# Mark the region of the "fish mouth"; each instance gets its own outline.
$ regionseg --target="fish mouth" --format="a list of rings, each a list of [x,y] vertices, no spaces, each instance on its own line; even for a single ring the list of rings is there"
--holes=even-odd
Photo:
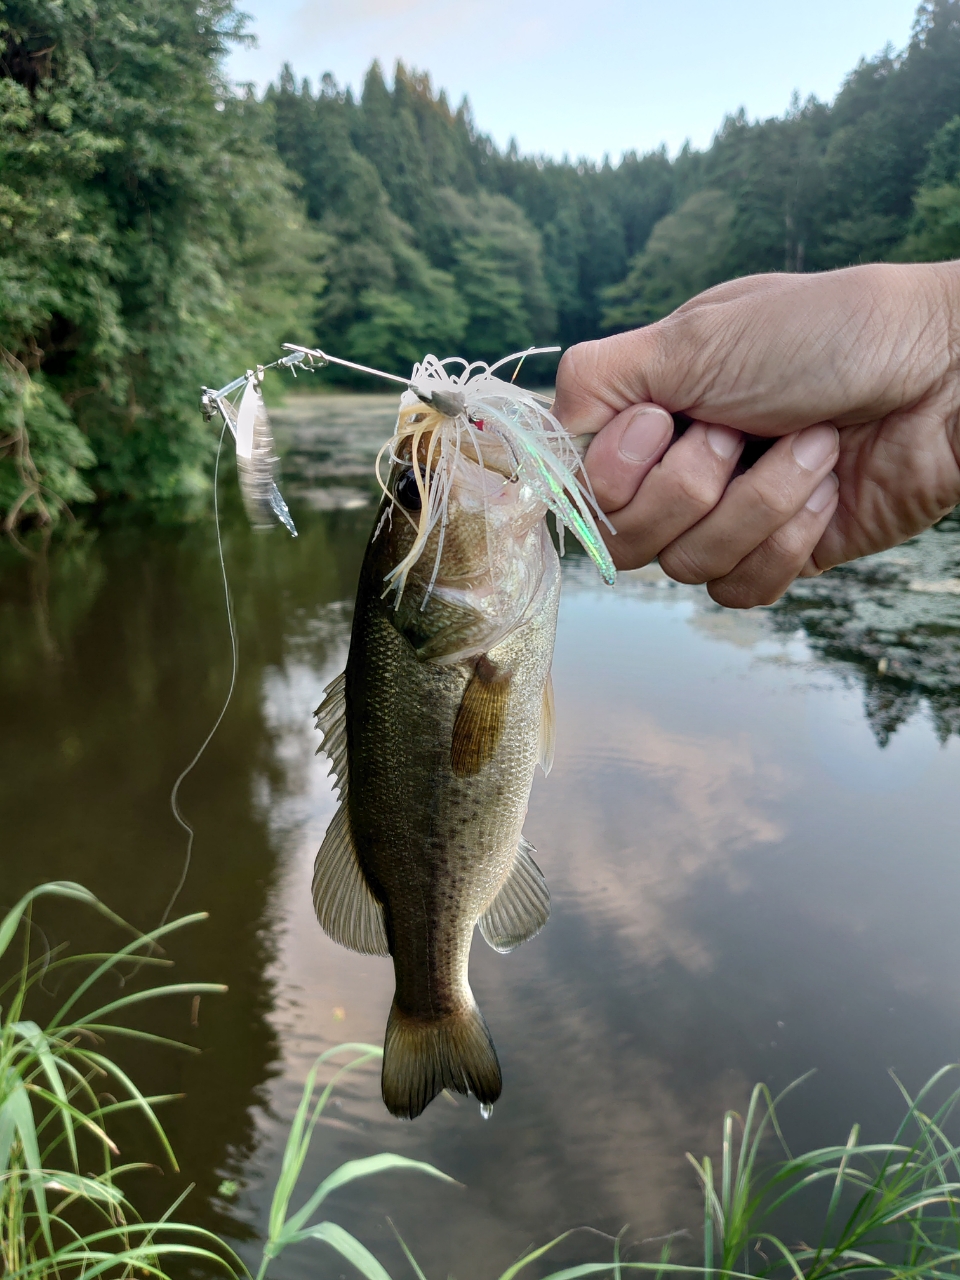
[[[397,513],[414,535],[405,541],[405,552],[385,576],[385,594],[394,589],[399,603],[412,572],[425,552],[434,560],[426,572],[428,583],[422,609],[440,580],[465,579],[479,574],[479,556],[469,554],[468,538],[487,542],[489,564],[495,562],[491,543],[505,534],[522,539],[551,509],[563,527],[570,528],[592,556],[608,583],[615,579],[615,568],[591,512],[597,505],[577,451],[560,424],[542,408],[514,400],[505,384],[495,394],[453,399],[420,396],[412,389],[403,395],[395,434],[378,455],[377,471],[392,520]],[[463,534],[454,574],[443,561],[445,542],[461,517],[482,521],[483,528]],[[392,467],[389,477],[382,476],[381,463],[387,457]]]
[[[472,420],[464,414],[461,421],[426,405],[416,405],[400,410],[397,433],[400,439],[393,457],[411,466],[414,452],[421,467],[434,473],[439,461],[437,445],[443,435],[454,448],[458,459],[470,461],[489,472],[513,481],[519,474],[519,461],[502,437],[494,431],[485,430],[482,420]]]

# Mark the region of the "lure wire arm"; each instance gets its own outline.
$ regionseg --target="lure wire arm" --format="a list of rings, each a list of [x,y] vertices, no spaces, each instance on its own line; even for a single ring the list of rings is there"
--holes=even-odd
[[[309,358],[311,362],[311,367],[323,367],[331,363],[380,378],[387,379],[400,384],[409,389],[411,385],[408,379],[363,365],[338,357],[330,355],[318,349],[307,348],[284,342],[283,348],[298,356],[300,361]],[[291,357],[286,357],[277,363],[293,362]]]
[[[302,365],[306,349],[296,348],[290,354],[266,365],[257,366],[256,370],[247,370],[245,374],[240,376],[216,391],[205,386],[201,387],[200,407],[205,419],[209,421],[218,411],[227,423],[235,437],[236,433],[235,427],[229,416],[225,411],[221,402],[235,391],[246,385],[251,377],[256,376],[258,382],[262,381],[263,374],[266,370],[274,368],[290,368],[295,376],[295,366]]]
[[[279,360],[277,364],[292,363],[295,356],[301,361],[310,359],[310,367],[323,367],[331,363],[376,377],[398,383],[414,393],[421,401],[448,417],[454,418],[466,414],[466,406],[461,394],[421,388],[409,379],[331,355],[319,349],[312,349],[284,342],[283,349],[290,351],[292,355]],[[504,364],[520,356],[517,372],[528,355],[555,353],[562,349],[558,346],[546,347],[530,347],[525,351],[502,359],[490,367],[488,372],[492,373]],[[465,373],[475,366],[467,365]]]

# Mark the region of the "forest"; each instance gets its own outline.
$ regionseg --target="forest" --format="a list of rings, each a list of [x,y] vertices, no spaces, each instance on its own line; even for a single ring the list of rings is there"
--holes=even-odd
[[[927,261],[960,256],[960,0],[922,0],[905,50],[888,49],[852,69],[833,103],[793,99],[782,117],[752,123],[742,111],[722,121],[709,149],[625,154],[618,163],[559,160],[498,149],[475,122],[466,100],[454,108],[425,72],[371,65],[358,98],[327,73],[314,83],[285,66],[262,97],[224,77],[224,54],[247,34],[233,0],[0,0],[0,521],[8,531],[25,522],[50,526],[77,503],[185,499],[208,489],[216,438],[197,410],[198,389],[271,357],[283,340],[314,341],[353,360],[401,373],[426,352],[490,359],[535,342],[568,344],[655,321],[700,290],[727,278],[762,271],[819,271],[867,261]]]

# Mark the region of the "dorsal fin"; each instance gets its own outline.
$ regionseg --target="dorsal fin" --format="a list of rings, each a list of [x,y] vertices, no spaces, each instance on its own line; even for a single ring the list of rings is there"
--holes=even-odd
[[[338,943],[361,953],[387,956],[389,952],[383,909],[368,884],[358,858],[350,825],[348,807],[348,768],[346,722],[345,677],[343,672],[325,688],[325,697],[316,712],[317,727],[325,734],[321,748],[329,757],[336,787],[340,795],[340,804],[329,826],[316,858],[313,882],[313,899],[319,922],[327,934]]]
[[[553,690],[552,673],[548,672],[543,692],[539,738],[539,762],[544,775],[548,775],[552,768],[554,759],[556,734],[554,694]]]
[[[542,873],[533,858],[536,849],[521,835],[514,865],[494,900],[480,918],[478,923],[482,935],[491,947],[500,953],[507,953],[538,933],[548,920],[550,909],[549,891]]]

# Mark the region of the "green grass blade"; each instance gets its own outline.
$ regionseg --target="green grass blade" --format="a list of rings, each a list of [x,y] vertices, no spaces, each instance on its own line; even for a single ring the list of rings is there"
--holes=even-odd
[[[228,989],[224,984],[210,983],[184,983],[146,988],[140,992],[135,992],[107,1004],[72,1022],[57,1021],[48,1028],[48,1033],[63,1035],[75,1029],[83,1029],[88,1022],[101,1019],[111,1013],[151,1000],[170,995],[219,994],[226,993]]]
[[[200,912],[184,917],[161,926],[145,934],[135,931],[137,935],[134,939],[116,952],[108,953],[106,958],[75,989],[60,1008],[54,1019],[54,1023],[60,1023],[75,1004],[98,980],[124,960],[145,946],[155,946],[159,938],[194,923],[200,922],[208,918],[208,913]]]
[[[513,1264],[500,1276],[498,1280],[511,1280],[532,1262],[541,1257],[571,1235],[573,1231],[566,1231],[546,1244],[523,1255],[518,1261]]]
[[[758,1242],[762,1241],[775,1247],[790,1270],[796,1280],[805,1280],[805,1274],[795,1254],[776,1236],[766,1233],[760,1233],[756,1238]]]
[[[714,1209],[715,1194],[713,1182],[712,1163],[708,1157],[704,1157],[700,1167],[704,1201],[704,1243],[703,1247],[704,1265],[704,1270],[707,1280],[713,1275],[714,1249],[713,1231],[715,1210]]]
[[[728,1111],[724,1117],[722,1136],[721,1193],[721,1203],[725,1221],[729,1217],[731,1205],[732,1170],[732,1149],[734,1112]],[[744,1135],[749,1129],[745,1122],[744,1127]]]
[[[239,1272],[217,1252],[194,1245],[165,1244],[157,1246],[140,1246],[108,1252],[95,1251],[76,1246],[56,1252],[53,1259],[43,1258],[8,1273],[4,1280],[49,1280],[63,1270],[79,1269],[84,1280],[93,1280],[109,1272],[130,1276],[136,1273],[142,1276],[153,1276],[160,1280],[168,1280],[167,1273],[159,1268],[158,1257],[174,1257],[212,1264],[233,1277],[246,1274],[244,1269]],[[58,1270],[51,1271],[52,1262]]]
[[[43,896],[52,896],[75,900],[90,906],[125,930],[133,928],[104,905],[95,895],[78,883],[66,881],[44,883],[34,888],[22,897],[0,922],[0,958],[6,952],[25,914],[34,901]]]
[[[46,1176],[45,1186],[47,1190],[61,1191],[74,1196],[81,1196],[88,1200],[101,1201],[118,1206],[125,1203],[125,1198],[120,1189],[108,1182],[78,1174],[62,1171],[50,1171]]]
[[[582,1277],[612,1273],[615,1265],[611,1263],[595,1263],[581,1264],[555,1272],[549,1274],[544,1280],[578,1280]],[[655,1264],[640,1264],[620,1263],[621,1267],[628,1267],[632,1269],[651,1267]],[[701,1274],[699,1269],[694,1269],[697,1275]]]
[[[170,1038],[114,1023],[91,1023],[84,1019],[83,1030],[102,1037],[109,1035],[115,1035],[195,1054],[202,1052],[197,1046]]]
[[[25,1174],[27,1183],[33,1198],[43,1238],[49,1250],[53,1251],[48,1208],[44,1185],[44,1180],[33,1112],[26,1086],[16,1077],[5,1093],[1,1109],[9,1113],[22,1149],[26,1167]]]
[[[33,1096],[47,1103],[51,1109],[56,1109],[66,1129],[70,1121],[87,1129],[113,1154],[119,1154],[118,1149],[102,1128],[98,1125],[86,1114],[68,1102],[62,1103],[57,1096],[36,1085],[31,1085],[28,1090]]]
[[[343,1228],[333,1222],[322,1222],[298,1234],[297,1241],[312,1239],[320,1241],[337,1251],[340,1255],[355,1266],[367,1280],[391,1280],[389,1274],[374,1256],[353,1236]]]
[[[15,1084],[20,1084],[19,1077],[9,1068],[0,1081],[0,1177],[4,1174],[9,1166],[12,1150],[16,1137],[16,1121],[14,1108],[7,1106],[7,1099],[11,1090]]]
[[[382,1050],[363,1043],[349,1042],[326,1051],[317,1058],[308,1075],[285,1146],[280,1175],[272,1199],[269,1219],[267,1253],[282,1232],[290,1200],[305,1161],[313,1130],[337,1080],[346,1072],[376,1057],[382,1057]],[[322,1091],[311,1115],[310,1108],[320,1065],[343,1052],[359,1052],[359,1056],[341,1067]]]
[[[12,1024],[10,1028],[13,1034],[31,1047],[39,1062],[57,1100],[57,1109],[63,1120],[64,1135],[70,1152],[73,1168],[79,1172],[79,1167],[75,1133],[73,1124],[67,1118],[71,1112],[66,1090],[60,1072],[56,1056],[52,1051],[48,1040],[37,1023],[30,1021],[23,1021]]]
[[[290,1201],[306,1155],[304,1136],[307,1118],[320,1064],[316,1062],[308,1073],[299,1103],[286,1140],[280,1173],[273,1194],[268,1224],[268,1243],[265,1252],[269,1253],[273,1242],[282,1231]]]
[[[387,1217],[388,1226],[389,1225],[416,1277],[416,1280],[428,1280],[425,1274],[422,1270],[391,1219]]]
[[[307,1201],[285,1224],[278,1240],[298,1232],[331,1192],[353,1181],[393,1170],[415,1171],[429,1175],[455,1185],[457,1181],[427,1163],[388,1153],[381,1153],[376,1155],[348,1161],[342,1164],[321,1183]]]
[[[154,1131],[175,1172],[179,1172],[179,1166],[166,1134],[147,1099],[123,1070],[114,1062],[102,1055],[90,1053],[87,1055],[102,1068],[106,1074],[113,1076],[122,1083],[130,1098],[146,1118],[150,1126]]]

